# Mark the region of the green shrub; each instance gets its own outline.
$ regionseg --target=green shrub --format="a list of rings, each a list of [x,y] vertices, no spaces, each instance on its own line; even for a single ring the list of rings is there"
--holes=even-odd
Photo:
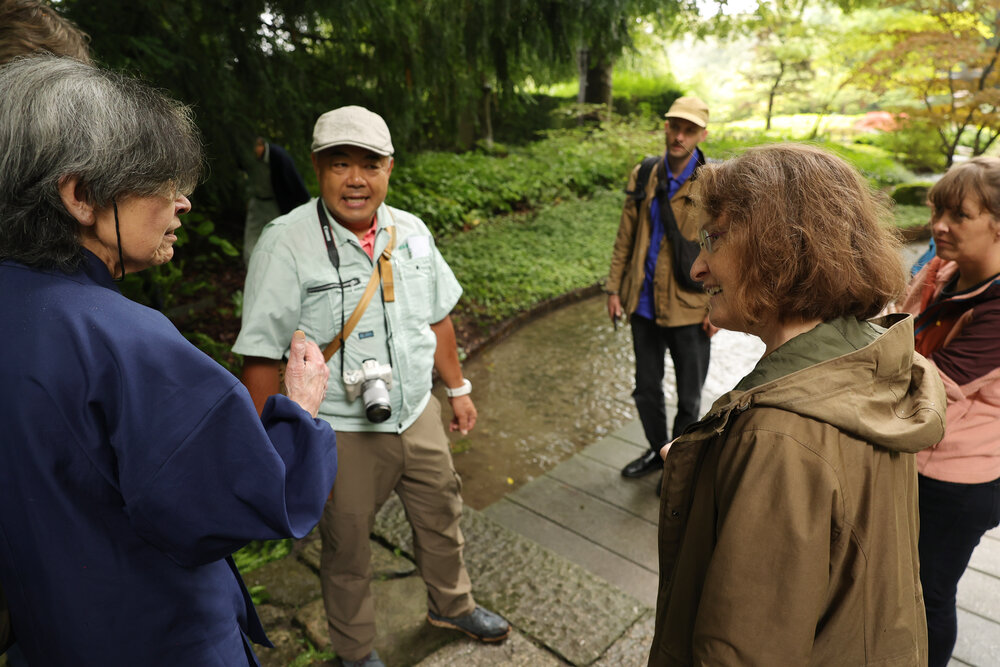
[[[891,197],[896,204],[901,205],[925,207],[927,200],[927,195],[930,188],[933,184],[925,181],[919,181],[900,184],[892,190]]]
[[[717,138],[710,134],[704,145],[705,153],[711,157],[724,159],[736,155],[752,146],[789,141],[811,144],[838,154],[856,167],[874,187],[885,187],[913,180],[913,174],[897,162],[885,151],[873,146],[854,144],[847,145],[831,141],[804,141],[790,137],[763,134],[748,138],[744,138],[729,134]]]
[[[628,122],[614,122],[595,128],[545,131],[542,139],[527,146],[512,148],[504,155],[488,155],[478,151],[461,154],[430,152],[414,156],[408,161],[400,161],[394,169],[387,200],[389,204],[410,211],[422,218],[437,236],[443,238],[475,227],[485,219],[512,212],[530,210],[561,200],[588,196],[601,189],[624,187],[629,170],[644,155],[662,151],[662,134]]]
[[[671,74],[662,74],[651,76],[625,70],[615,73],[612,104],[615,112],[624,115],[636,115],[648,118],[655,118],[658,122],[662,122],[664,114],[675,100],[685,94],[683,90]]]
[[[624,198],[620,190],[600,190],[588,199],[574,199],[544,208],[535,213],[511,215],[441,243],[441,251],[466,291],[459,305],[459,312],[473,316],[481,324],[495,323],[514,316],[547,299],[596,283],[606,275]]]
[[[293,539],[282,539],[269,541],[253,541],[233,554],[233,559],[241,573],[245,574],[270,562],[284,558],[291,552]]]
[[[892,208],[897,228],[904,229],[924,226],[928,224],[930,216],[930,209],[925,205],[911,205],[897,204]]]
[[[908,168],[917,172],[942,172],[946,164],[946,158],[941,151],[940,143],[936,130],[925,122],[911,120],[904,123],[899,129],[889,132],[879,132],[863,137],[863,141],[884,150]]]
[[[830,142],[821,142],[819,145],[839,154],[854,165],[874,186],[881,187],[890,186],[913,180],[913,174],[899,163],[889,154],[885,151],[876,147],[854,144],[846,145]]]
[[[208,267],[226,263],[233,258],[239,257],[240,253],[232,243],[216,233],[215,224],[199,212],[192,212],[184,216],[182,226],[176,230],[177,240],[174,245],[179,258],[163,265],[151,267],[136,274],[127,274],[121,284],[121,293],[136,302],[162,310],[193,296],[213,293],[214,287],[209,279],[191,279],[190,275],[205,275]]]

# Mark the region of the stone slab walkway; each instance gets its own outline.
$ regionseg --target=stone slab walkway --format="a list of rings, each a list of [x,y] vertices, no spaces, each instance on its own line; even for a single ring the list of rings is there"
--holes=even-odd
[[[620,475],[620,468],[644,450],[645,445],[638,422],[634,423],[591,445],[574,457],[485,510],[484,514],[526,536],[626,591],[648,606],[655,606],[657,575],[656,544],[656,513],[659,504],[654,492],[654,476],[639,480],[625,480]],[[999,527],[988,533],[974,553],[968,569],[960,582],[958,599],[959,635],[950,666],[1000,667],[1000,531]],[[620,662],[621,665],[646,664],[641,662]]]
[[[465,507],[462,528],[466,543],[464,555],[477,602],[505,616],[517,632],[562,662],[552,664],[590,665],[595,663],[638,622],[650,612],[647,607],[609,581],[504,526],[486,515]],[[376,518],[375,536],[412,555],[412,535],[400,503],[394,495]],[[521,664],[520,658],[506,657],[499,647],[480,647],[470,642],[462,642],[469,645],[464,649],[448,648],[467,656],[489,653],[501,662],[493,663],[484,657],[482,664]],[[431,664],[451,664],[446,662],[434,662],[438,657],[433,654]]]
[[[575,563],[599,577],[615,585],[649,607],[655,607],[657,579],[656,525],[659,501],[655,494],[656,475],[633,481],[620,477],[620,469],[647,448],[638,420],[592,444],[557,467],[484,510],[485,515]],[[969,665],[980,667],[1000,667],[1000,527],[988,533],[978,547],[958,588],[959,635],[950,667]],[[703,410],[751,369],[763,350],[756,339],[724,331],[713,338],[712,360],[702,399]],[[645,634],[640,621],[629,631],[642,638],[647,649],[652,637],[652,621],[647,618]],[[645,665],[645,659],[636,659],[640,651],[636,650],[613,665]],[[676,406],[672,387],[666,386],[669,420]]]

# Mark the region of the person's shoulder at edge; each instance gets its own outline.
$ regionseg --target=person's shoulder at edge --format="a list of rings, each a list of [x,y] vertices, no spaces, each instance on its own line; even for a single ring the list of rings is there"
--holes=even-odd
[[[119,292],[88,280],[81,271],[70,275],[55,271],[48,274],[61,293],[60,306],[56,312],[54,302],[50,307],[50,315],[55,318],[65,318],[66,325],[55,330],[66,336],[84,335],[91,341],[90,348],[111,350],[113,355],[123,367],[135,363],[142,367],[149,366],[155,358],[169,359],[174,368],[181,359],[194,377],[213,378],[222,394],[238,383],[235,377],[184,337],[164,313],[131,300]],[[98,340],[104,341],[103,345],[93,345]],[[150,350],[156,350],[156,356],[150,356]]]

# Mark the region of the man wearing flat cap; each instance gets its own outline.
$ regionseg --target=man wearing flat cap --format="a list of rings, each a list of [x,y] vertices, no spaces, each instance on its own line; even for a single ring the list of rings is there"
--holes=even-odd
[[[627,315],[631,327],[636,364],[634,399],[650,450],[623,468],[622,476],[635,478],[663,469],[659,452],[662,446],[699,418],[701,393],[709,365],[710,337],[716,330],[708,321],[708,295],[689,278],[690,265],[681,257],[681,246],[697,241],[700,224],[700,208],[696,202],[698,169],[706,160],[698,146],[707,136],[708,106],[697,97],[679,97],[665,114],[666,154],[645,160],[632,169],[606,284],[608,314],[616,322]],[[665,356],[668,349],[673,362],[677,392],[677,409],[672,431],[668,436],[664,390]]]
[[[233,350],[245,356],[243,379],[258,407],[279,388],[279,361],[287,355],[287,340],[297,328],[324,348],[332,374],[319,414],[337,433],[339,472],[319,526],[322,539],[321,580],[332,646],[345,665],[382,666],[374,650],[375,614],[371,590],[370,535],[376,513],[394,489],[403,503],[413,529],[416,561],[428,589],[428,619],[433,625],[461,630],[482,641],[502,641],[510,631],[507,621],[475,604],[462,555],[460,479],[453,466],[438,400],[431,395],[432,366],[444,382],[453,414],[451,429],[467,433],[477,421],[469,381],[462,376],[450,314],[462,291],[424,223],[412,214],[385,205],[394,152],[388,127],[380,116],[362,107],[345,106],[323,114],[314,125],[312,159],[322,196],[273,221],[262,234],[249,265],[244,299],[242,329]]]

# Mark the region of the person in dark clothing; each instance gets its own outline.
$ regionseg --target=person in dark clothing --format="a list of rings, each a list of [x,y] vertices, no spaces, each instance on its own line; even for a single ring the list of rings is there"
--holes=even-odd
[[[1000,249],[1000,158],[981,156],[952,167],[927,195],[932,208],[930,224],[936,253],[915,276],[899,309],[915,315],[915,349],[928,358],[940,375],[947,392],[947,415],[945,436],[938,444],[917,454],[920,512],[920,578],[926,602],[930,667],[943,667],[948,664],[957,638],[956,599],[958,584],[982,535],[1000,523],[1000,439],[997,426],[1000,412]]]
[[[302,178],[288,152],[277,144],[269,143],[262,137],[256,137],[254,147],[255,159],[247,166],[248,182],[248,204],[244,235],[244,245],[243,254],[244,262],[248,264],[253,250],[264,226],[278,216],[286,214],[310,199],[309,195]]]
[[[701,395],[710,359],[710,337],[717,331],[708,320],[708,295],[676,278],[678,270],[687,273],[691,266],[678,268],[672,243],[662,221],[660,206],[669,206],[680,235],[691,241],[696,241],[701,209],[695,204],[699,187],[696,176],[706,159],[697,145],[707,137],[708,106],[697,97],[681,97],[667,110],[665,123],[666,153],[645,183],[645,192],[635,193],[642,164],[633,169],[627,189],[631,193],[624,204],[606,285],[608,314],[614,321],[627,316],[631,326],[636,361],[635,388],[633,396],[650,450],[624,467],[622,476],[639,477],[662,469],[659,448],[672,437],[676,437],[700,416]],[[677,411],[670,436],[668,432],[664,390],[665,358],[668,349],[673,362],[677,389]]]
[[[315,418],[329,378],[320,349],[295,333],[285,376],[287,395],[269,397],[259,418],[249,395],[235,377],[189,343],[162,314],[123,298],[115,283],[125,275],[168,262],[202,166],[202,146],[189,109],[137,81],[70,59],[44,55],[14,60],[0,70],[0,126],[6,136],[0,158],[0,289],[0,406],[0,584],[9,604],[12,636],[0,637],[0,650],[14,638],[29,665],[193,665],[227,667],[259,664],[249,643],[270,645],[230,554],[252,540],[305,536],[318,521],[338,468],[335,434]]]

